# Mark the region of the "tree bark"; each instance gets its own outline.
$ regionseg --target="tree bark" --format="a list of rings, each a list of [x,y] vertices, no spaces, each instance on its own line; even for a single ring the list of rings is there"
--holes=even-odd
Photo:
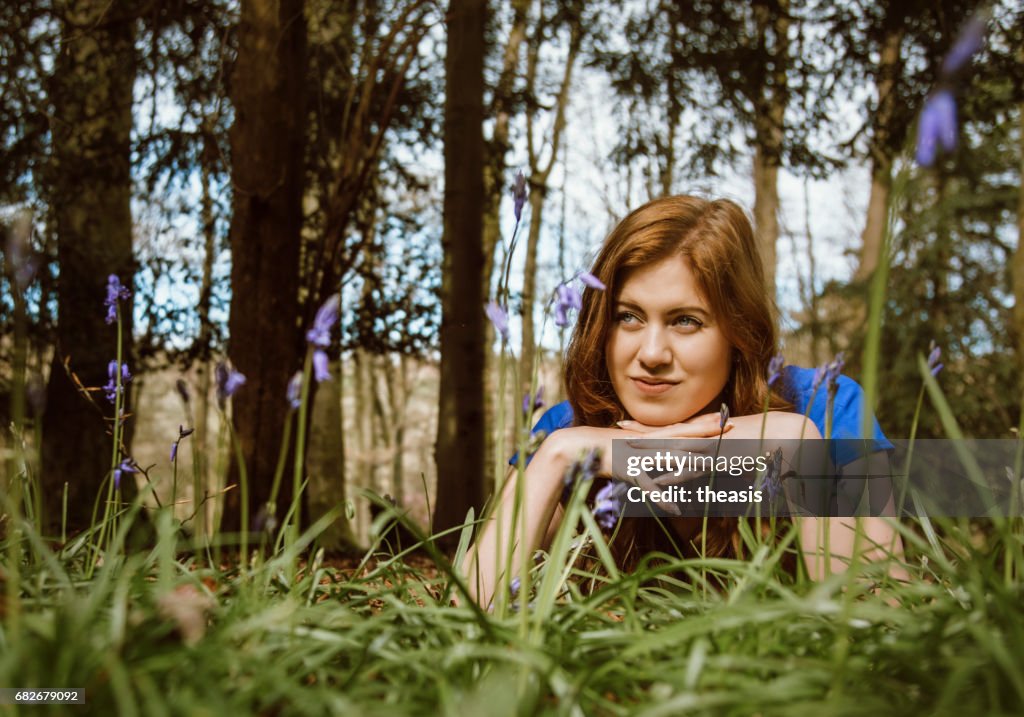
[[[1013,314],[1017,345],[1017,356],[1018,366],[1022,368],[1020,372],[1022,384],[1024,384],[1024,182],[1020,183],[1018,199],[1018,244],[1012,260],[1012,268],[1015,302]],[[1020,104],[1019,111],[1021,154],[1021,176],[1024,177],[1024,104]]]
[[[88,527],[103,478],[110,475],[112,448],[109,432],[114,409],[101,392],[93,393],[94,406],[80,394],[66,372],[64,361],[87,387],[106,384],[108,362],[116,357],[117,326],[105,324],[104,301],[108,274],[116,274],[125,286],[131,287],[134,273],[132,246],[130,137],[132,126],[132,93],[136,69],[134,51],[135,17],[104,0],[72,0],[63,6],[61,46],[51,88],[54,111],[52,122],[52,210],[56,219],[59,271],[57,286],[58,320],[56,346],[47,387],[42,446],[42,478],[48,528],[59,526],[64,488],[67,484],[68,530]],[[132,366],[132,299],[121,301],[124,362]],[[125,423],[124,446],[130,447],[131,421]],[[122,482],[125,497],[134,494],[132,481]]]
[[[520,50],[526,35],[528,0],[513,0],[512,5],[514,13],[513,23],[504,49],[502,69],[495,89],[491,112],[494,119],[494,128],[490,139],[485,146],[484,183],[485,187],[484,224],[484,250],[485,270],[483,279],[485,296],[489,291],[494,268],[495,252],[500,235],[501,223],[500,208],[506,187],[506,156],[509,149],[509,133],[510,111],[514,82],[518,73]]]
[[[514,85],[519,69],[521,47],[526,36],[527,14],[530,0],[513,0],[512,6],[514,13],[512,25],[504,48],[502,69],[495,89],[490,113],[495,122],[491,138],[485,143],[483,245],[484,268],[482,274],[484,298],[489,297],[494,273],[497,245],[501,235],[501,201],[508,187],[506,158],[509,148],[510,105],[512,101]],[[484,394],[485,408],[485,461],[495,455],[495,436],[496,416],[503,399],[498,396],[498,363],[492,350],[496,337],[493,326],[488,322],[484,322],[485,370],[486,389]],[[484,480],[484,493],[490,495],[500,477],[487,469]],[[508,222],[514,221],[510,215]]]
[[[433,525],[435,532],[461,524],[470,508],[480,511],[484,500],[484,371],[483,217],[483,71],[485,52],[484,36],[486,5],[483,0],[451,0],[447,19],[448,39],[446,60],[445,169],[442,299],[440,390],[438,428],[435,456],[438,473],[437,497]]]
[[[772,65],[766,72],[767,81],[759,89],[759,96],[756,102],[754,123],[755,143],[753,174],[755,193],[754,220],[768,288],[773,297],[775,289],[776,250],[779,234],[779,220],[778,171],[781,164],[784,118],[788,96],[786,73],[788,62],[787,40],[789,24],[787,0],[780,0],[776,7],[758,3],[753,9],[759,40],[767,49],[769,30],[775,47],[767,52],[772,59]]]
[[[536,259],[542,223],[542,214],[549,178],[557,158],[566,123],[566,116],[574,66],[578,54],[583,31],[578,17],[571,28],[570,41],[558,95],[555,101],[555,115],[550,140],[550,155],[546,164],[542,166],[533,135],[533,129],[536,110],[532,108],[527,112],[527,144],[531,167],[529,200],[531,212],[522,294],[522,334],[519,387],[518,397],[530,390],[535,352],[534,307],[536,300]],[[527,93],[533,94],[536,84],[536,69],[540,39],[536,38],[536,45],[531,47],[527,75]]]
[[[890,127],[897,97],[895,86],[899,71],[900,50],[903,34],[902,29],[894,28],[886,32],[882,44],[877,74],[878,106],[875,118],[871,152],[872,178],[865,227],[863,231],[858,265],[853,281],[864,281],[872,275],[880,260],[887,221],[893,155],[890,143]]]
[[[213,285],[213,267],[217,254],[216,221],[213,204],[211,163],[216,149],[211,136],[207,134],[204,139],[201,161],[201,214],[204,242],[204,249],[199,301],[197,309],[199,324],[197,367],[197,379],[198,387],[193,414],[195,434],[192,441],[194,468],[193,498],[195,510],[195,535],[202,537],[206,531],[207,507],[201,504],[204,494],[209,488],[209,465],[210,447],[208,435],[212,365],[211,346],[213,327],[210,317]]]
[[[232,258],[229,356],[237,369],[249,379],[234,397],[233,418],[249,478],[249,512],[254,517],[269,498],[287,410],[285,399],[287,382],[302,360],[302,333],[298,323],[298,276],[305,135],[306,26],[302,0],[242,0],[238,36],[238,52],[231,82],[235,121],[231,130],[233,207],[230,235]],[[234,489],[226,494],[225,525],[230,528],[239,526],[240,491]],[[292,480],[284,479],[277,498],[278,518],[292,499]],[[239,467],[232,456],[231,483],[237,483]]]

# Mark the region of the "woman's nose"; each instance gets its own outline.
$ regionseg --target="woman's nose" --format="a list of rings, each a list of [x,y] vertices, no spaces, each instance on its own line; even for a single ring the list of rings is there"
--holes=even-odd
[[[639,361],[646,367],[651,368],[671,363],[671,352],[666,332],[660,327],[648,325],[644,330],[638,354]]]

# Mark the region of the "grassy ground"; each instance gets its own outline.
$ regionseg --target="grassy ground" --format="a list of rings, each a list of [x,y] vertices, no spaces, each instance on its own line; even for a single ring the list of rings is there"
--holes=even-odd
[[[55,554],[33,539],[25,542],[20,575],[3,563],[8,600],[0,631],[0,686],[85,687],[86,707],[0,707],[2,714],[76,713],[138,715],[256,714],[649,715],[704,714],[1019,714],[1024,706],[1024,615],[1020,609],[1021,535],[1008,523],[988,524],[984,535],[966,521],[925,524],[904,532],[912,578],[906,585],[888,582],[885,565],[860,566],[818,584],[794,579],[778,567],[788,545],[750,545],[750,560],[674,561],[613,579],[602,578],[584,594],[585,575],[562,576],[567,562],[582,570],[574,547],[589,534],[566,535],[565,550],[537,569],[526,610],[517,603],[489,611],[448,605],[457,590],[442,559],[371,554],[361,561],[325,562],[318,551],[310,565],[295,560],[313,533],[289,549],[245,567],[210,568],[209,554],[192,554],[166,515],[156,520],[161,535],[152,549],[124,556],[116,551],[87,581],[85,543],[73,542]]]

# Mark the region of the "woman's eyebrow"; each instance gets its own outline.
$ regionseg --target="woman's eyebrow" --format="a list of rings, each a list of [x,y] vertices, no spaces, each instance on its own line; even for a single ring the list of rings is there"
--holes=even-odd
[[[701,314],[705,316],[710,316],[710,312],[705,308],[701,306],[679,306],[673,307],[666,311],[666,315],[680,314],[684,313],[693,314]],[[616,308],[620,307],[637,311],[641,313],[647,313],[645,309],[638,304],[627,299],[621,299],[616,302]]]

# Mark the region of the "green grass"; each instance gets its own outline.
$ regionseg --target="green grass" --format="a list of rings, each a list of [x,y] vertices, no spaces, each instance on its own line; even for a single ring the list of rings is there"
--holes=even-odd
[[[667,715],[684,714],[1015,714],[1024,706],[1024,622],[1019,581],[1004,562],[1022,553],[1021,538],[1009,523],[992,524],[982,538],[967,520],[928,524],[923,532],[904,528],[911,580],[904,585],[887,581],[883,563],[859,567],[856,582],[840,576],[817,584],[792,579],[778,568],[784,547],[753,544],[751,560],[679,560],[603,581],[585,595],[581,575],[561,580],[564,563],[558,564],[558,598],[551,607],[490,613],[444,603],[450,576],[422,561],[369,555],[361,568],[324,567],[319,553],[288,582],[293,553],[274,556],[246,572],[203,566],[164,518],[157,521],[161,536],[152,550],[112,557],[87,581],[81,552],[53,555],[29,534],[24,546],[17,602],[9,601],[0,632],[0,686],[85,687],[88,714],[266,714]],[[83,707],[22,707],[20,714],[70,713]],[[706,592],[700,582],[702,574],[716,576],[724,588]],[[546,590],[544,563],[533,587]],[[320,524],[295,547],[308,545]]]

